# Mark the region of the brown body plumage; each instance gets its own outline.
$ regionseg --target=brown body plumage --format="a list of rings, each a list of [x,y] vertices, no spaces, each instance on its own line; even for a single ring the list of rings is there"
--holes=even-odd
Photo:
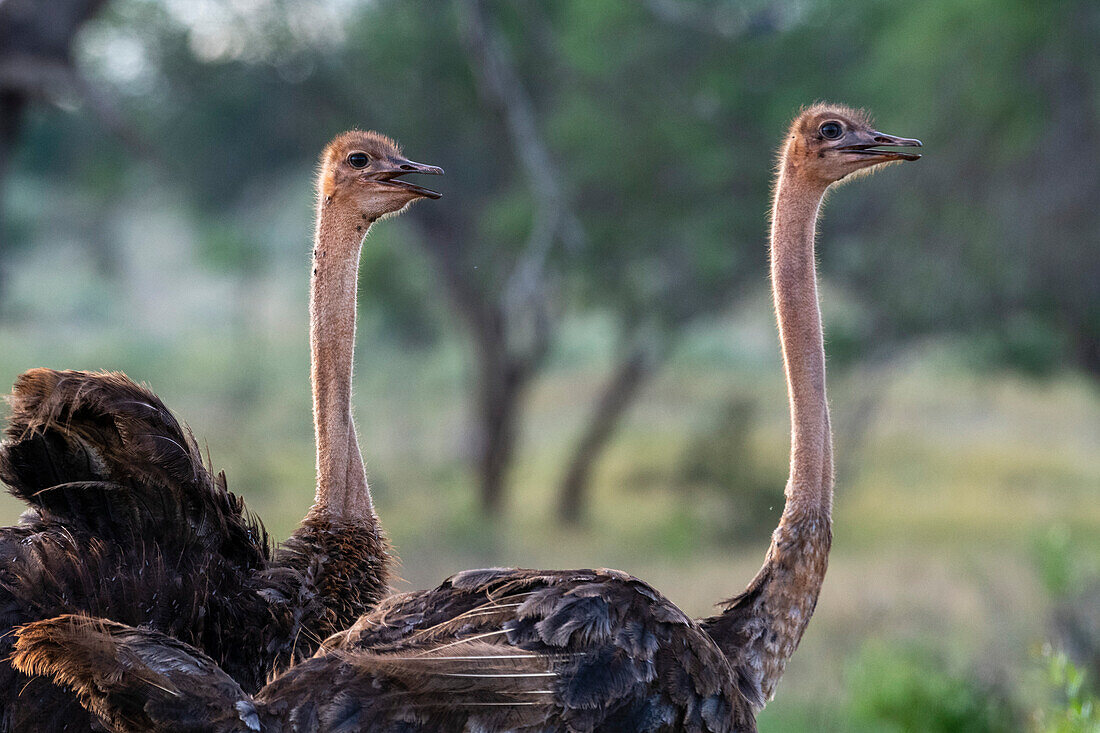
[[[58,619],[32,625],[21,632],[14,660],[19,669],[51,676],[76,690],[88,706],[122,730],[180,731],[186,709],[212,710],[210,730],[321,731],[710,731],[755,731],[755,714],[770,696],[813,611],[825,573],[831,537],[832,468],[823,347],[814,262],[814,226],[827,187],[850,174],[884,162],[917,157],[873,148],[877,144],[909,146],[920,143],[874,132],[865,117],[843,107],[819,105],[802,113],[792,125],[780,163],[772,227],[772,277],[792,414],[791,469],[784,512],[761,570],[746,590],[714,617],[694,621],[644,582],[612,570],[545,571],[510,569],[474,570],[454,576],[435,589],[390,597],[344,632],[332,636],[313,658],[292,668],[252,697],[224,689],[224,675],[196,654],[153,633],[84,619]],[[98,680],[101,669],[113,670],[107,685]],[[183,704],[193,694],[195,708]]]
[[[325,636],[344,628],[381,598],[387,588],[389,554],[374,513],[351,418],[351,375],[355,322],[355,281],[361,244],[372,221],[436,193],[396,179],[409,172],[442,173],[440,169],[405,160],[393,141],[376,133],[350,132],[335,139],[322,156],[311,293],[311,347],[318,454],[318,480],[314,505],[293,536],[273,551],[262,526],[226,488],[224,476],[213,474],[204,464],[194,440],[153,393],[121,375],[35,369],[19,377],[10,399],[13,410],[0,455],[0,480],[31,507],[19,525],[0,530],[0,632],[37,619],[78,612],[159,630],[208,654],[244,690],[256,692],[276,670],[309,656]],[[0,730],[85,730],[94,723],[66,692],[42,677],[28,681],[6,661],[14,635],[6,632],[0,642]]]

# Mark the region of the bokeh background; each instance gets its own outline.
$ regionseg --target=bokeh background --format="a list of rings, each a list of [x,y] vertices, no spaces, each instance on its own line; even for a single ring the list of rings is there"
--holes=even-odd
[[[0,384],[31,367],[118,369],[151,385],[208,446],[214,463],[281,539],[309,507],[313,485],[306,312],[315,156],[330,136],[350,127],[376,128],[399,139],[412,159],[444,166],[443,197],[375,227],[363,252],[355,409],[376,502],[403,563],[401,588],[428,587],[453,571],[476,565],[615,566],[645,578],[695,615],[740,590],[756,571],[781,508],[789,424],[766,278],[767,203],[776,146],[798,107],[822,98],[870,108],[884,132],[924,139],[926,157],[835,191],[828,203],[819,244],[838,470],[834,554],[817,613],[774,701],[760,717],[761,730],[1097,730],[1089,704],[1100,670],[1100,214],[1100,6],[1092,0],[745,0],[580,0],[503,2],[392,0],[0,0]],[[14,523],[21,507],[4,496],[0,521]]]

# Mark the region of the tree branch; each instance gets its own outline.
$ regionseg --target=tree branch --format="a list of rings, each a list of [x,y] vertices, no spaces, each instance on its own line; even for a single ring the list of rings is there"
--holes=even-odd
[[[530,333],[527,344],[519,350],[539,359],[548,346],[550,326],[547,301],[546,263],[556,241],[562,241],[568,249],[575,251],[585,246],[586,236],[583,227],[572,211],[560,174],[538,129],[534,107],[517,72],[506,42],[488,17],[481,0],[459,0],[458,5],[462,38],[482,99],[502,113],[511,144],[526,174],[536,204],[531,233],[523,252],[505,285],[502,306],[510,318],[510,336],[515,340],[517,330]]]
[[[67,97],[75,98],[82,102],[100,124],[138,158],[151,161],[163,167],[163,162],[158,157],[139,131],[128,122],[114,99],[100,88],[91,83],[73,67],[70,62],[29,54],[14,54],[0,59],[0,91],[18,94],[27,99],[40,99],[55,103]]]
[[[566,524],[578,524],[586,508],[592,475],[597,462],[609,444],[629,408],[648,379],[655,374],[660,363],[668,354],[670,345],[662,333],[642,328],[631,340],[603,388],[575,446],[561,485],[558,508],[559,519]]]

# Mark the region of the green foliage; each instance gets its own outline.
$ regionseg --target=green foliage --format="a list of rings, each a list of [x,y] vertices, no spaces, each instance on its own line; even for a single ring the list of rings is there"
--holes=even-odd
[[[918,647],[891,647],[878,643],[867,643],[855,661],[848,665],[846,680],[850,696],[850,716],[854,730],[894,731],[900,733],[994,733],[1018,730],[1017,714],[1003,693],[984,684],[969,674],[956,674],[947,670],[943,660]]]
[[[1085,673],[1077,668],[1064,652],[1056,651],[1046,644],[1042,650],[1042,658],[1045,665],[1045,680],[1048,696],[1044,706],[1034,713],[1035,729],[1041,733],[1100,733],[1100,699],[1088,686]]]

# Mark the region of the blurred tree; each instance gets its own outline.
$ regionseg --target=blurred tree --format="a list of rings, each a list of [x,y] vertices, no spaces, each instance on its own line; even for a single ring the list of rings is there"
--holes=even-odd
[[[536,379],[566,314],[600,312],[613,317],[612,365],[564,470],[559,512],[566,520],[581,517],[593,468],[635,396],[675,349],[688,326],[764,283],[768,172],[779,131],[799,105],[820,97],[859,103],[879,112],[888,131],[925,137],[930,156],[904,178],[885,175],[874,192],[831,206],[821,269],[848,304],[827,318],[831,367],[868,355],[885,364],[915,337],[961,333],[977,351],[1037,374],[1070,363],[1100,377],[1100,248],[1100,179],[1091,173],[1100,163],[1100,66],[1091,45],[1100,32],[1100,6],[1087,0],[896,3],[867,0],[784,2],[569,0],[557,3],[458,0],[447,5],[385,0],[360,5],[322,0],[241,3],[60,0],[48,5],[9,0],[0,4],[0,17],[43,23],[67,8],[101,9],[79,38],[80,75],[110,104],[85,103],[120,140],[152,139],[171,176],[141,184],[169,187],[200,223],[203,252],[221,267],[251,273],[274,256],[293,256],[297,230],[263,206],[282,181],[305,196],[304,175],[325,138],[359,124],[385,130],[405,142],[411,155],[447,167],[446,197],[394,226],[411,243],[365,267],[364,298],[390,311],[417,312],[391,321],[429,334],[450,320],[470,339],[472,403],[469,435],[486,508],[502,507],[527,387]],[[27,133],[25,174],[80,187],[105,185],[71,175],[71,163],[91,156],[81,145],[89,129],[48,118]],[[437,294],[396,277],[372,289],[389,260],[434,268]],[[899,232],[877,214],[887,208],[912,224]],[[72,45],[76,23],[47,25]]]
[[[786,3],[648,3],[636,6],[602,3],[573,3],[558,6],[556,49],[566,84],[551,118],[564,147],[577,152],[587,164],[573,172],[582,219],[590,221],[591,245],[579,254],[572,287],[583,304],[614,314],[617,331],[613,367],[576,442],[561,484],[558,511],[560,519],[574,524],[582,517],[594,468],[632,402],[670,354],[690,322],[729,306],[734,294],[764,272],[764,207],[752,208],[766,193],[767,177],[737,178],[737,170],[767,170],[775,135],[745,122],[737,104],[743,88],[733,81],[742,65],[734,55],[737,43],[773,33]],[[664,68],[678,68],[676,76],[660,74]],[[734,144],[729,144],[727,131],[734,130]]]
[[[946,331],[966,336],[991,364],[1007,364],[1037,375],[1070,362],[1100,379],[1100,250],[1094,243],[1100,224],[1100,179],[1091,173],[1100,162],[1100,70],[1093,47],[1100,32],[1100,9],[1093,3],[1066,0],[1050,3],[980,1],[964,5],[937,0],[917,7],[898,3],[825,3],[787,38],[806,52],[789,59],[779,83],[786,88],[799,77],[823,77],[820,89],[829,95],[874,100],[891,125],[912,129],[929,144],[929,157],[914,171],[917,181],[888,180],[885,187],[850,207],[839,207],[830,225],[844,232],[837,245],[822,252],[824,269],[854,288],[866,307],[860,331],[849,334],[859,350]],[[875,213],[886,206],[906,209],[910,228],[902,233],[889,228]],[[836,38],[850,38],[851,53],[836,53]]]
[[[45,6],[32,0],[10,0],[0,5],[0,177],[12,152],[26,106],[34,99],[49,99],[70,90],[75,74],[72,66],[71,47],[77,30],[100,9],[106,0],[60,0]]]
[[[475,367],[470,443],[474,449],[486,512],[500,511],[507,470],[512,461],[523,394],[549,346],[552,323],[548,263],[550,248],[560,239],[576,241],[584,235],[564,199],[557,172],[495,21],[479,3],[456,3],[446,12],[424,15],[416,5],[384,2],[348,16],[302,15],[292,3],[276,2],[222,18],[216,27],[173,16],[175,7],[119,2],[114,21],[129,32],[139,23],[144,56],[157,70],[158,92],[131,101],[162,139],[174,141],[166,151],[195,207],[227,217],[244,206],[260,164],[267,179],[300,169],[329,134],[366,123],[402,139],[415,157],[445,163],[450,184],[463,193],[449,195],[437,206],[421,208],[405,230],[436,269],[440,293],[470,338]],[[399,288],[387,287],[388,307],[407,307],[410,301]],[[258,248],[257,231],[238,231],[237,248]],[[225,254],[230,241],[222,237],[216,249],[223,264],[235,262]],[[255,258],[239,258],[238,266],[253,266]],[[395,94],[403,88],[416,88],[416,94]],[[225,119],[241,120],[227,129]]]
[[[478,463],[480,471],[482,506],[487,513],[496,514],[501,510],[506,472],[513,460],[519,415],[519,400],[548,350],[552,326],[550,310],[551,273],[547,273],[547,261],[556,242],[563,241],[574,250],[585,246],[585,234],[563,189],[562,178],[539,130],[533,106],[519,77],[506,42],[479,0],[458,2],[462,39],[482,100],[502,116],[514,154],[524,168],[533,201],[532,224],[524,249],[520,252],[498,296],[487,297],[481,308],[467,314],[477,347],[479,381],[477,391],[480,422],[477,438]],[[476,317],[479,311],[493,314],[490,319]]]
[[[54,100],[59,96],[79,90],[90,94],[91,88],[82,83],[72,64],[71,46],[77,30],[100,9],[106,0],[62,0],[44,5],[33,0],[9,0],[0,4],[0,201],[2,201],[3,183],[10,158],[14,150],[27,106],[35,100]],[[0,253],[4,252],[6,240],[4,210],[0,205]],[[0,266],[0,286],[3,282],[3,270]]]

